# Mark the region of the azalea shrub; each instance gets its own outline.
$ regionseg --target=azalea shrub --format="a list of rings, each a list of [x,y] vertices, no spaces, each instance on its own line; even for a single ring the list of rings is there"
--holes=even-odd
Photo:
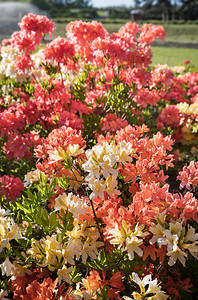
[[[53,36],[55,24],[46,17],[29,14],[19,22],[20,31],[14,32],[9,40],[3,40],[0,50],[0,247],[0,299],[44,300],[111,299],[137,299],[159,300],[196,299],[198,243],[197,223],[198,150],[198,72],[188,65],[171,68],[166,65],[152,66],[151,44],[157,38],[163,39],[166,35],[163,27],[146,23],[140,28],[138,24],[129,22],[116,33],[110,35],[101,23],[77,21],[69,23],[66,28],[66,38],[59,37],[49,41]]]

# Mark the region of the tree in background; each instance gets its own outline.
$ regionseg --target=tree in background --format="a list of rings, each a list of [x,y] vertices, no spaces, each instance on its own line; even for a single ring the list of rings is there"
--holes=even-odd
[[[162,17],[162,21],[168,21],[170,19],[170,15],[172,10],[171,8],[171,4],[170,0],[158,0],[156,6],[155,4],[156,10],[160,10],[158,11],[160,12]]]
[[[52,4],[60,4],[67,7],[74,7],[83,8],[90,7],[91,5],[91,0],[48,0],[46,1],[51,1]],[[31,0],[33,1],[35,0]]]
[[[181,0],[181,5],[182,3],[180,10],[179,10],[181,18],[185,20],[197,20],[198,18],[198,0]]]
[[[49,0],[41,0],[43,1],[37,0],[32,0],[28,1],[22,1],[25,2],[29,2],[36,5],[37,6],[41,9],[44,10],[48,10],[46,11],[50,10],[51,6],[52,8],[52,2]]]

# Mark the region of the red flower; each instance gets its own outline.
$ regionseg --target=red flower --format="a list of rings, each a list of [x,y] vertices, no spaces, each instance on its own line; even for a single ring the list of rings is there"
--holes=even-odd
[[[27,294],[25,298],[25,299],[30,300],[54,300],[55,298],[54,290],[57,284],[58,280],[57,278],[54,282],[53,282],[51,278],[47,277],[49,278],[45,278],[42,283],[39,283],[39,282],[35,280],[27,286],[26,290]]]
[[[15,66],[17,69],[18,74],[26,74],[28,69],[30,69],[31,68],[33,64],[32,60],[29,55],[25,54],[26,55],[21,55],[17,56],[16,60],[15,61]]]
[[[46,60],[47,59],[53,60],[57,63],[59,63],[68,64],[69,60],[73,61],[73,58],[75,53],[74,48],[74,44],[65,38],[58,37],[48,44],[46,46],[44,51]]]
[[[27,32],[35,32],[40,35],[49,33],[50,37],[51,37],[54,32],[54,23],[47,18],[46,16],[36,15],[29,13],[29,14],[24,16],[19,24],[20,29]]]
[[[20,178],[14,178],[14,177],[12,174],[10,177],[6,175],[0,177],[0,196],[1,196],[5,195],[7,201],[9,200],[14,201],[16,198],[21,196],[21,191],[25,190],[24,189],[24,186]]]

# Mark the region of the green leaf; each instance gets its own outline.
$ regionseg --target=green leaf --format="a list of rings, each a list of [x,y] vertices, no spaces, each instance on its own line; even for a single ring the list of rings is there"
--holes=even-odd
[[[32,227],[33,226],[29,225],[26,230],[26,237],[30,239],[31,239],[32,233]]]
[[[49,226],[49,223],[48,214],[46,210],[47,209],[43,209],[41,215],[42,220],[42,224],[45,225],[43,227]]]
[[[58,185],[62,188],[66,190],[68,188],[69,184],[69,178],[66,178],[64,174],[63,174],[61,178],[57,178],[58,180]]]
[[[77,283],[81,281],[81,278],[82,274],[80,273],[79,272],[76,266],[75,266],[73,270],[69,275],[70,277],[72,282]]]

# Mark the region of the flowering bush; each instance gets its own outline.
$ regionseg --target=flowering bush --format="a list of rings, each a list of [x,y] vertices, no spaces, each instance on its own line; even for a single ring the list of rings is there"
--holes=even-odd
[[[0,267],[2,279],[0,283],[0,299],[69,299],[146,299],[150,300],[167,299],[195,299],[197,274],[196,261],[198,254],[197,212],[198,158],[197,142],[198,72],[185,72],[185,68],[172,69],[167,66],[150,67],[152,57],[151,44],[156,38],[165,38],[164,28],[146,23],[141,28],[135,23],[129,22],[116,33],[110,35],[100,23],[94,21],[89,23],[78,21],[69,23],[66,28],[66,38],[59,37],[46,44],[45,34],[53,35],[55,25],[46,17],[29,14],[23,18],[19,24],[21,31],[13,33],[10,39],[2,42],[0,68],[0,144]]]

